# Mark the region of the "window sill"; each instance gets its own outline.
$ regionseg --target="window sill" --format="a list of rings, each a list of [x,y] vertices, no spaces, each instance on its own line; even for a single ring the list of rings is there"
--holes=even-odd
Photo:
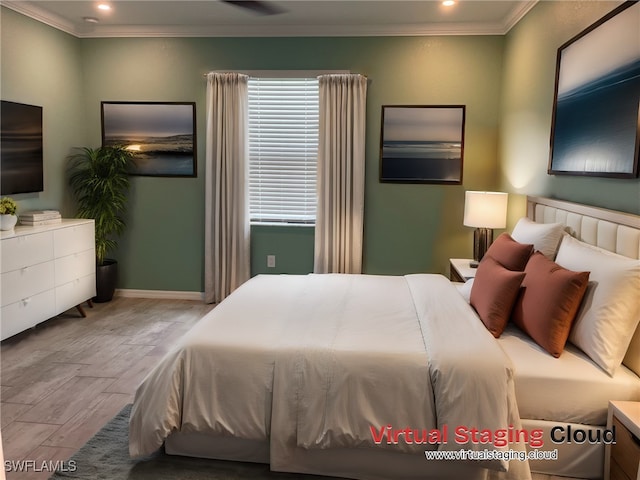
[[[298,228],[301,227],[314,228],[316,224],[300,223],[294,223],[272,222],[250,222],[251,227],[255,226],[264,227],[294,227]]]

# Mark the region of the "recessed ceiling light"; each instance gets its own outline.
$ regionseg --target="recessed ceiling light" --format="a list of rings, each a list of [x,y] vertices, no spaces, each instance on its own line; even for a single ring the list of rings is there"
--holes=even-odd
[[[454,0],[444,0],[442,3],[443,6],[448,6],[446,7],[452,6],[456,3],[455,2]]]
[[[97,8],[104,11],[108,11],[111,10],[111,6],[107,4],[103,3],[102,3],[98,5]]]
[[[87,23],[98,23],[99,21],[99,19],[95,17],[83,17],[83,20]]]

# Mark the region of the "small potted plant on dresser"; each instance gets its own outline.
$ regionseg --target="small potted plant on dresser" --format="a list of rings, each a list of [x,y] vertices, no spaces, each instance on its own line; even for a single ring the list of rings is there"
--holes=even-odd
[[[13,230],[17,222],[18,217],[16,216],[17,206],[16,202],[12,198],[8,197],[3,197],[0,201],[0,230],[4,231]]]
[[[69,157],[69,182],[78,205],[77,217],[95,219],[96,281],[96,302],[109,302],[113,297],[117,281],[117,261],[106,257],[117,245],[117,238],[123,233],[126,226],[124,218],[127,205],[127,193],[130,185],[129,172],[134,154],[122,146],[104,146],[96,148],[83,147],[82,151]]]

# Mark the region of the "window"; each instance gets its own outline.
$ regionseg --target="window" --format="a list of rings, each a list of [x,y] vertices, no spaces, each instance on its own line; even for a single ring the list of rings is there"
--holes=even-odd
[[[250,78],[248,84],[249,106],[249,182],[250,217],[252,222],[314,224],[316,215],[316,172],[318,141],[319,91],[317,78]]]

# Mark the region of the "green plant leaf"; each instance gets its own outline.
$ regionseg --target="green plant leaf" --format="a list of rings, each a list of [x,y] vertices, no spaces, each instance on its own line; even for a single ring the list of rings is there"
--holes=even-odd
[[[135,154],[121,145],[94,148],[84,147],[79,153],[69,156],[69,183],[78,206],[77,218],[90,218],[95,220],[95,235],[97,263],[102,265],[108,253],[117,248],[117,238],[124,232],[126,225],[124,217],[126,211],[128,198],[127,194],[130,186],[129,173]]]

